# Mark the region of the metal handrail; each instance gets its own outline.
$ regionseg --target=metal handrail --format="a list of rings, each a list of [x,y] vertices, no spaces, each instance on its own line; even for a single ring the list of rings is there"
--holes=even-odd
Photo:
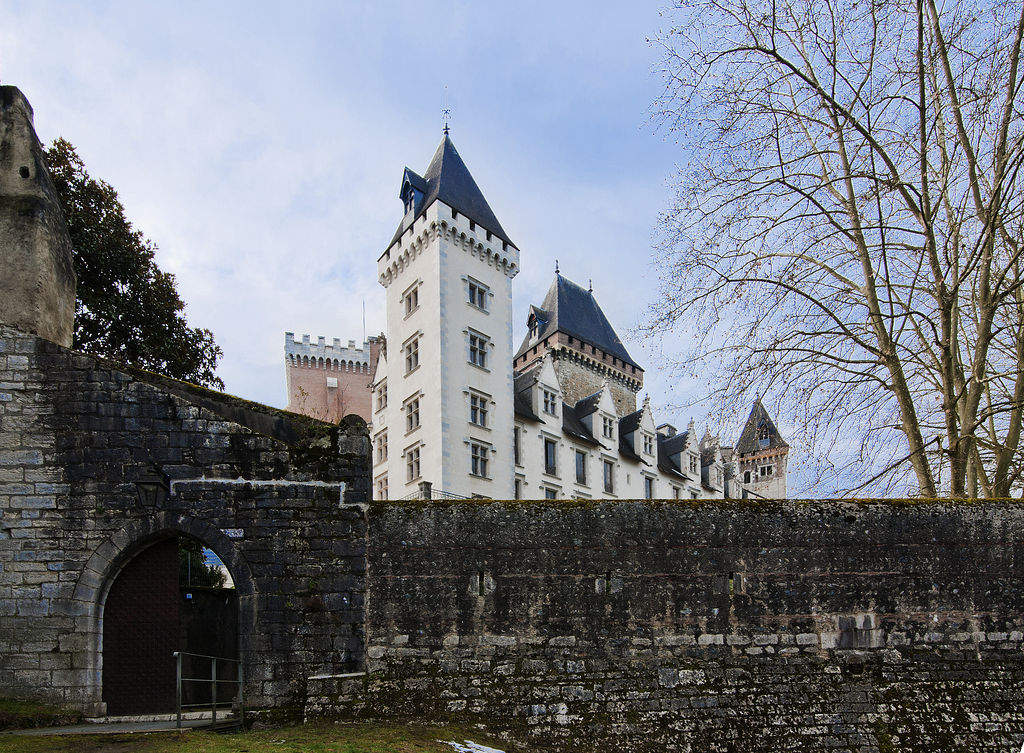
[[[209,707],[212,712],[212,718],[211,725],[215,725],[217,720],[217,683],[232,682],[237,683],[237,691],[238,705],[240,718],[244,721],[244,706],[243,673],[241,660],[224,657],[218,657],[185,652],[173,652],[176,662],[176,684],[177,728],[182,729],[182,708],[206,708],[208,704],[182,704],[183,696],[182,687],[184,682],[203,683],[209,683],[211,687],[211,700]],[[211,672],[208,678],[182,677],[182,660],[183,656],[211,660]],[[237,666],[237,678],[233,680],[218,677],[217,666],[219,662],[234,662]]]

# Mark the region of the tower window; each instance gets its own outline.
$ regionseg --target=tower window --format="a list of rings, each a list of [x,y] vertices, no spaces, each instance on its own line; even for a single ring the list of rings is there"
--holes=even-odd
[[[406,375],[419,367],[419,337],[417,336],[406,342],[404,346],[405,364]]]
[[[486,368],[488,355],[487,350],[489,340],[486,336],[472,332],[469,335],[469,362],[481,368]]]
[[[404,408],[406,415],[406,420],[407,432],[410,432],[420,427],[420,401],[418,396],[409,400],[404,404]]]
[[[418,294],[419,284],[417,283],[408,289],[403,295],[402,299],[405,316],[408,316],[415,311],[419,307]]]
[[[764,466],[759,466],[758,470],[760,478],[765,478],[774,475],[774,465],[762,465]]]
[[[488,418],[488,399],[480,395],[470,393],[470,422],[478,426],[486,427]]]
[[[487,286],[473,279],[468,279],[468,303],[482,310],[487,310],[487,306],[489,290]]]
[[[770,444],[770,432],[766,422],[762,422],[758,428],[758,443],[760,448],[767,448]]]
[[[488,459],[490,448],[483,444],[472,442],[470,445],[470,473],[475,476],[484,477],[488,477]]]

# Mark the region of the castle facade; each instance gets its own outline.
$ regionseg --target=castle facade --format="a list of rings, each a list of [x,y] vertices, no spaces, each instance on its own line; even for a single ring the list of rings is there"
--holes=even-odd
[[[423,176],[406,167],[399,192],[404,212],[396,232],[378,260],[378,278],[386,294],[386,333],[357,347],[328,346],[322,337],[314,347],[307,334],[300,342],[286,332],[289,409],[331,421],[355,412],[368,421],[373,449],[373,491],[375,499],[434,497],[649,499],[762,496],[785,498],[788,446],[759,401],[755,404],[737,447],[724,447],[708,433],[698,439],[692,420],[685,432],[655,420],[648,398],[637,404],[645,371],[629,354],[592,293],[557,272],[544,301],[530,307],[519,347],[514,347],[517,321],[512,308],[512,282],[520,269],[520,251],[504,230],[446,132]]]

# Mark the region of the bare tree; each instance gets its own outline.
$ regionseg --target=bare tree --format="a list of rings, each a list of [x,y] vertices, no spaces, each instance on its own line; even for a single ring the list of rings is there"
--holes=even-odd
[[[718,398],[732,401],[766,388],[794,413],[824,467],[833,466],[843,491],[1004,497],[1022,490],[1021,416],[1024,397],[1024,296],[1022,292],[1022,129],[1020,61],[1024,12],[1019,2],[917,0],[915,5],[887,0],[690,0],[674,11],[672,29],[661,36],[667,88],[658,108],[663,123],[687,151],[691,162],[681,169],[675,205],[663,218],[662,295],[652,309],[651,332],[686,329],[695,334],[693,351],[683,354],[714,371]]]

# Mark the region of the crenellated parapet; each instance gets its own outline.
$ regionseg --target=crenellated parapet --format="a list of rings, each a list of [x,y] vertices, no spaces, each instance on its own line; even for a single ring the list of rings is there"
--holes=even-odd
[[[372,345],[379,339],[375,337],[369,338],[357,347],[355,341],[349,340],[346,346],[342,346],[340,338],[333,338],[332,343],[328,345],[324,336],[318,336],[314,344],[309,334],[303,334],[301,340],[296,340],[293,332],[285,332],[285,359],[288,366],[323,370],[362,373],[369,374],[372,368]]]
[[[519,250],[487,229],[440,202],[436,202],[424,215],[413,223],[378,260],[379,282],[385,289],[394,281],[399,279],[417,257],[426,252],[440,240],[459,248],[469,256],[490,267],[499,270],[510,280],[519,273]]]

